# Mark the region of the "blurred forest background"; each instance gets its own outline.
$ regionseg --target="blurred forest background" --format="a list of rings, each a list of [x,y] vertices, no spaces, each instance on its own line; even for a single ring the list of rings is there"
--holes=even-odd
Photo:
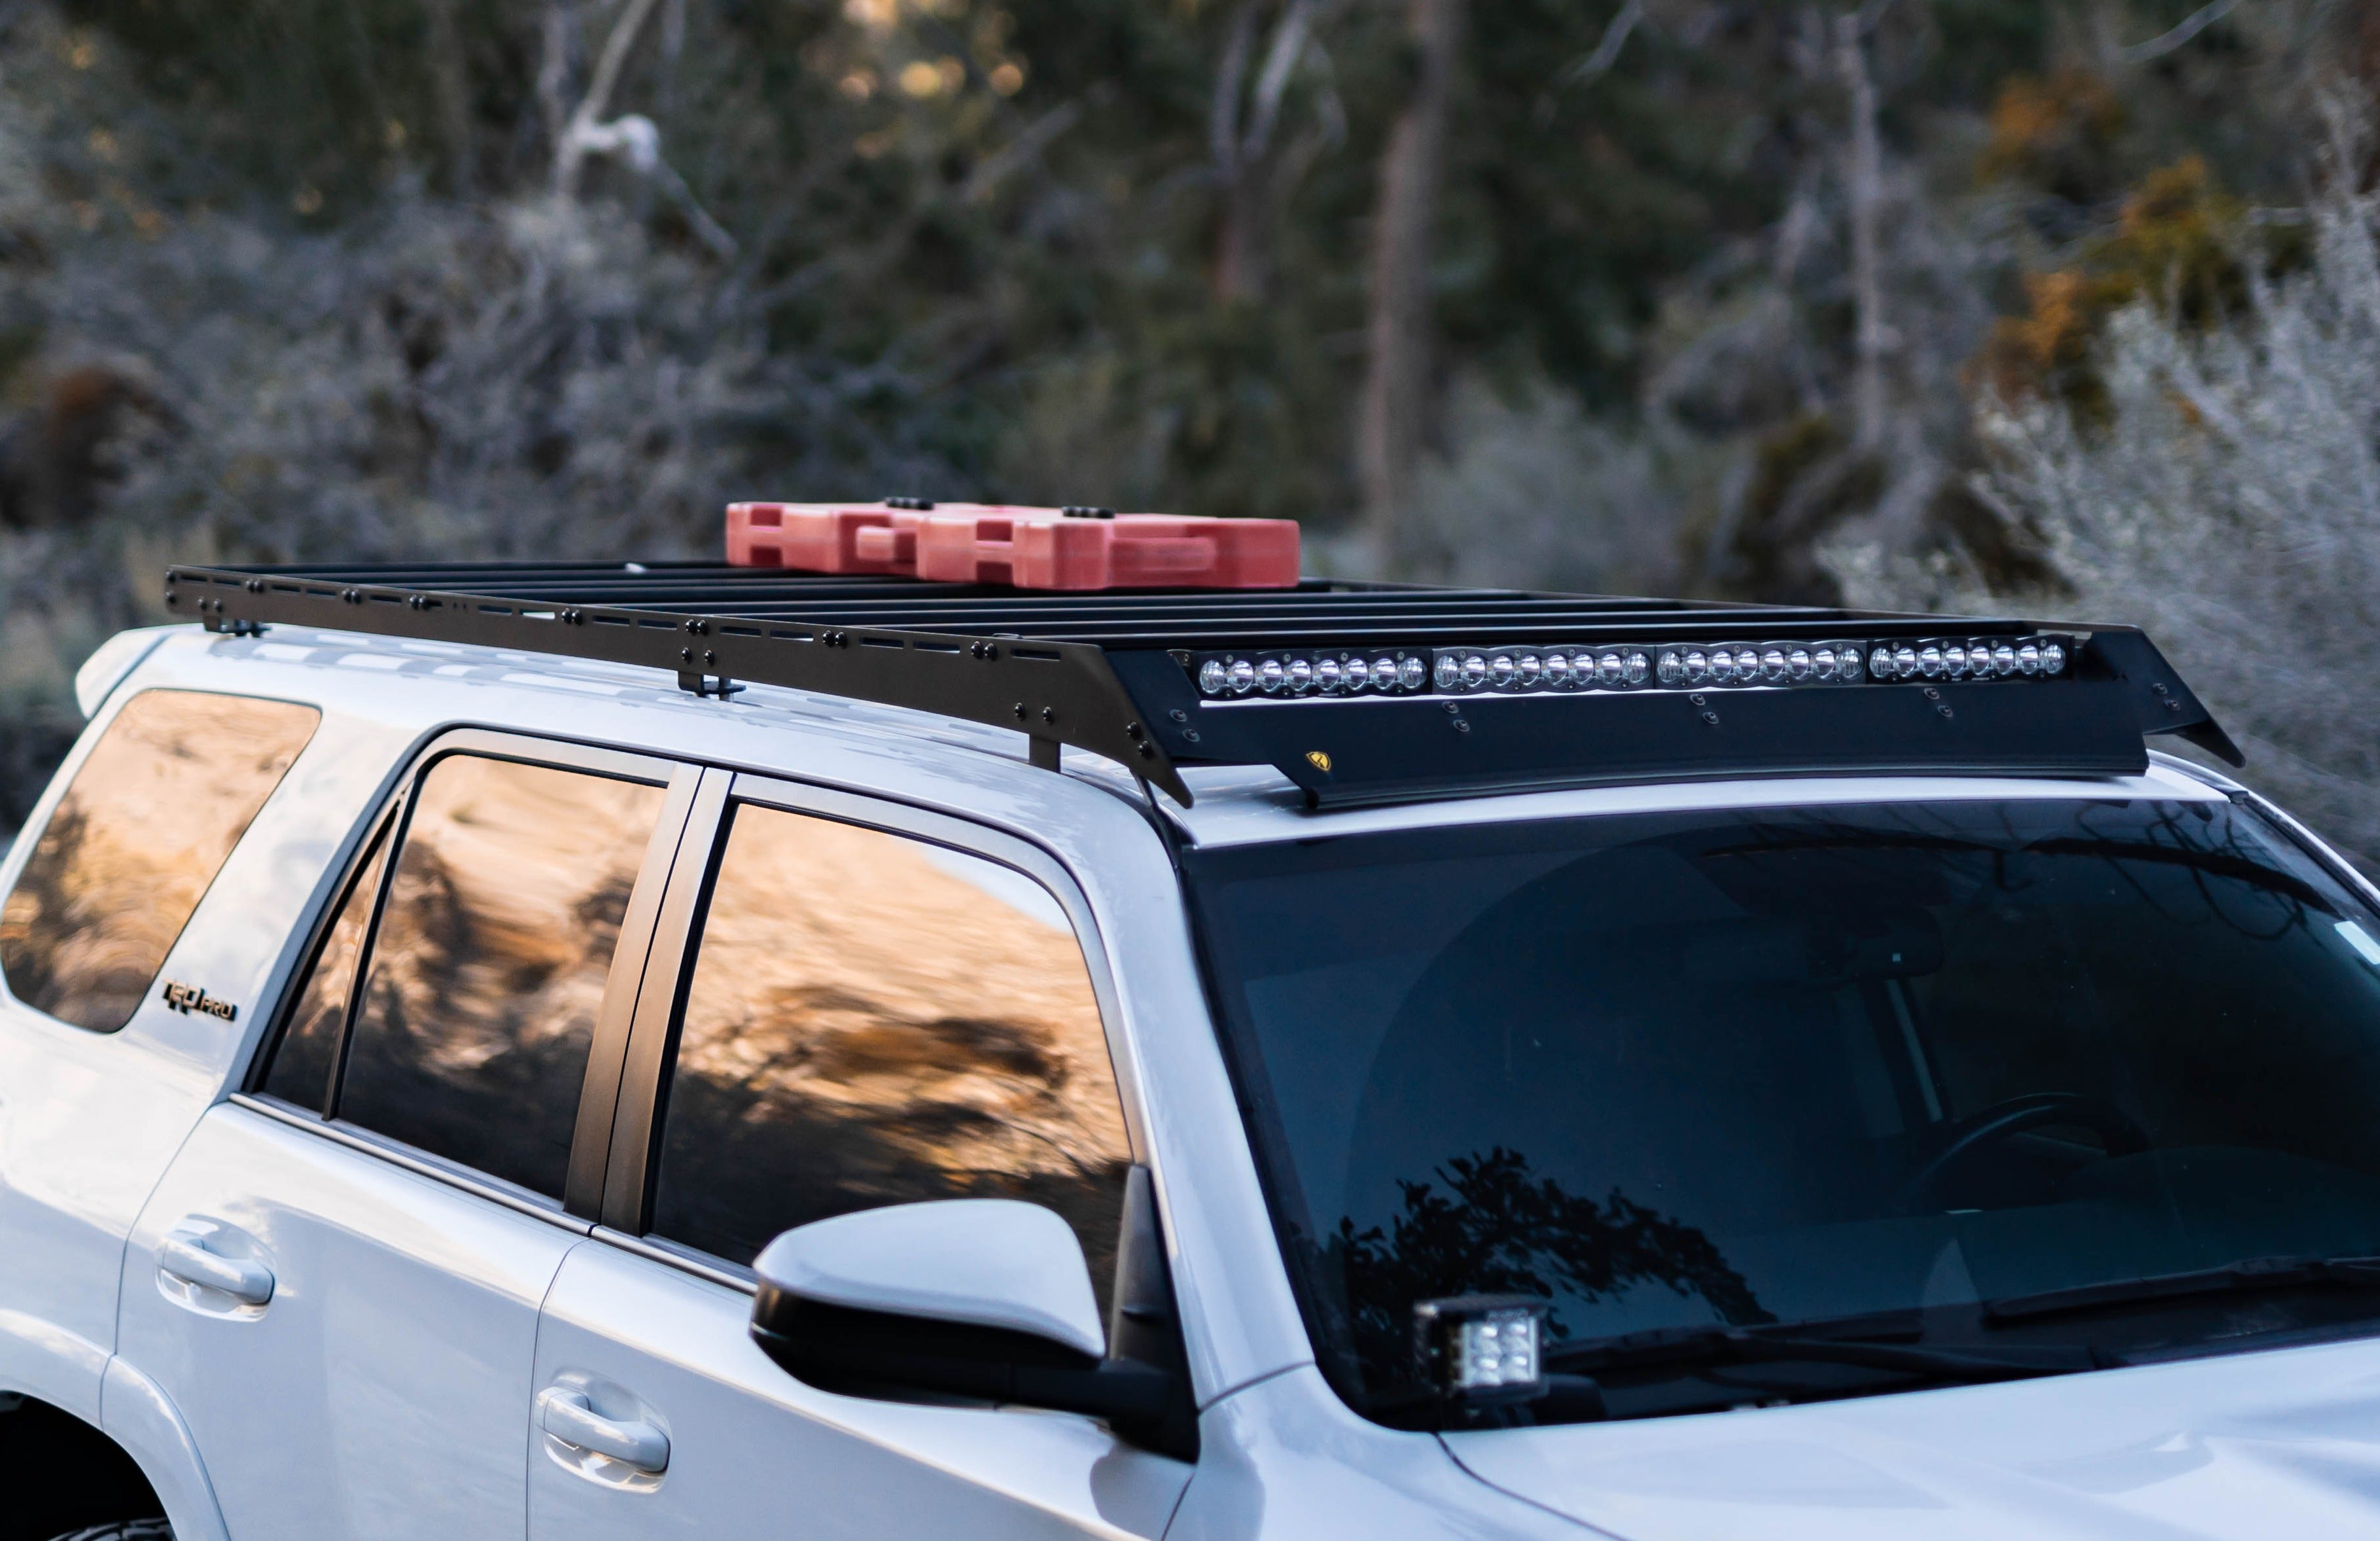
[[[2253,776],[2371,862],[2380,855],[2380,297],[2370,104],[2380,72],[2380,4],[2304,0],[0,0],[0,823],[14,825],[75,729],[70,669],[113,628],[154,620],[166,560],[707,553],[730,498],[927,495],[1300,518],[1317,571],[1485,583],[1907,606],[1991,605],[2148,625],[2250,750]]]

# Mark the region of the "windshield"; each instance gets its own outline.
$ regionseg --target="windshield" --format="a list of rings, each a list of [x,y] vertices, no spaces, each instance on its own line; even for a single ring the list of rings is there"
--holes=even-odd
[[[2002,1351],[2055,1337],[2111,1363],[2380,1322],[2380,1272],[2336,1268],[2240,1275],[2276,1287],[2232,1298],[2182,1276],[2249,1260],[2364,1258],[2380,1253],[2380,919],[2272,824],[2230,803],[2046,800],[1704,811],[1368,834],[1188,853],[1185,862],[1232,1063],[1325,1372],[1356,1409],[1392,1419],[1415,1396],[1414,1303],[1470,1293],[1531,1293],[1550,1303],[1548,1364],[1589,1364],[1623,1334],[1733,1326],[1767,1333],[1887,1322],[1901,1340]],[[1914,1372],[1839,1365],[1696,1371],[1716,1387],[1641,1405],[1647,1412],[1897,1389]],[[2153,1278],[2168,1287],[2050,1294]],[[1595,1415],[1628,1414],[1617,1389]]]

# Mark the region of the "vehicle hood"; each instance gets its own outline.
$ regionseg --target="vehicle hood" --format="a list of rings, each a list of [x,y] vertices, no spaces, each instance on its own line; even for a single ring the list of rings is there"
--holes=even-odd
[[[2380,1535],[2380,1341],[2367,1340],[2009,1383],[1873,1397],[1848,1401],[1611,1424],[1452,1434],[1443,1440],[1460,1464],[1490,1485],[1629,1541],[1824,1538],[1828,1541],[2110,1538],[2137,1541]]]

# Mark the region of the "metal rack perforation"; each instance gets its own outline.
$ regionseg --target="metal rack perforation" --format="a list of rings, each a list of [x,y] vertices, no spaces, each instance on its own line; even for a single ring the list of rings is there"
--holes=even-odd
[[[323,564],[172,568],[167,604],[223,633],[293,624],[667,668],[693,694],[731,699],[747,681],[905,707],[1023,732],[1034,764],[1055,769],[1062,744],[1110,757],[1186,806],[1185,763],[1272,764],[1321,805],[1427,797],[1597,782],[1887,771],[2119,775],[2145,766],[2143,734],[2179,733],[2235,761],[2238,752],[2149,641],[2133,628],[1748,604],[1309,580],[1290,590],[1057,593],[679,562]],[[1193,654],[1393,651],[1754,644],[1789,648],[1847,636],[1901,644],[1937,637],[2015,640],[2046,629],[2075,642],[2074,667],[2057,682],[1944,679],[1815,690],[1704,687],[1559,695],[1442,694],[1426,685],[1393,697],[1217,699],[1202,694],[1189,670]]]

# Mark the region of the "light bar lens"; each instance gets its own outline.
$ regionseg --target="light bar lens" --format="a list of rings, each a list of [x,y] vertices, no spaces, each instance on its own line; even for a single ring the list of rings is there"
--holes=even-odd
[[[1201,695],[1210,698],[1390,696],[1425,694],[1430,679],[1427,656],[1409,650],[1366,654],[1341,649],[1285,649],[1206,655],[1195,660],[1195,677]]]
[[[1936,639],[1876,644],[1870,668],[1878,681],[1955,680],[2058,676],[2065,672],[2070,654],[2066,643],[2051,637]]]
[[[1342,649],[1277,649],[1185,657],[1201,696],[1215,699],[1476,694],[1527,694],[1840,686],[1876,682],[1973,681],[2063,675],[2072,655],[2068,638],[2009,637],[1523,646],[1511,643],[1364,654]]]

